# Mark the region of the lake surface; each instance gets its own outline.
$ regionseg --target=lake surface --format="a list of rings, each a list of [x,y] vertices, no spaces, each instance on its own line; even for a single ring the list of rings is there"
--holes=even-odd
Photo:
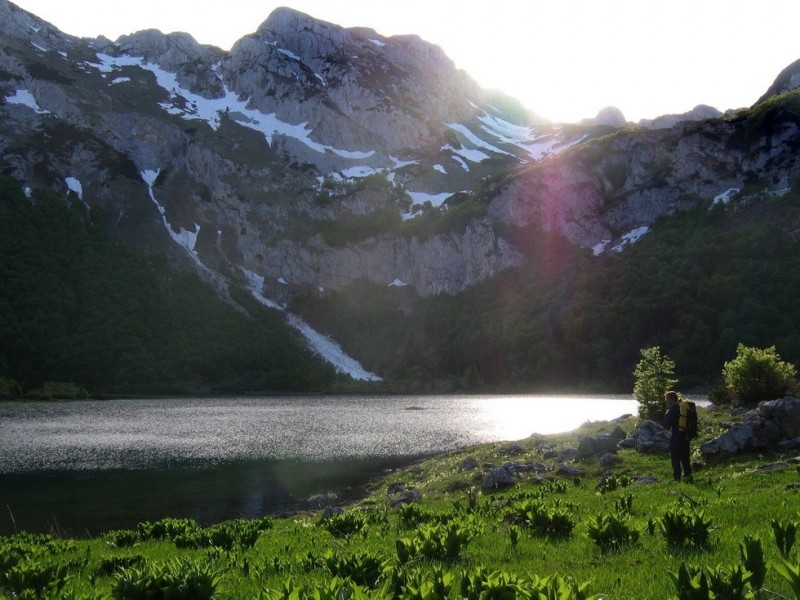
[[[70,535],[96,535],[106,530],[134,527],[138,522],[172,516],[194,517],[203,524],[238,517],[252,517],[288,510],[339,504],[362,496],[366,483],[387,471],[410,463],[418,458],[479,443],[518,440],[535,433],[547,434],[570,430],[587,421],[608,420],[637,410],[637,403],[630,396],[478,396],[298,397],[124,400],[51,403],[0,403],[0,535],[20,530],[55,531]]]

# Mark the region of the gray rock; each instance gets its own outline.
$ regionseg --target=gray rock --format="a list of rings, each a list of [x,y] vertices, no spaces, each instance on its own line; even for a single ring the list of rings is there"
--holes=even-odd
[[[643,453],[648,453],[665,454],[669,452],[669,443],[671,436],[670,432],[659,424],[650,420],[645,420],[632,431],[629,439],[633,440],[636,450]]]
[[[458,471],[464,471],[473,470],[479,467],[479,463],[474,459],[470,457],[462,461],[458,466]]]
[[[323,509],[322,515],[322,519],[325,520],[329,519],[334,516],[343,514],[346,512],[342,507],[328,506]]]
[[[779,461],[772,463],[768,464],[758,467],[753,471],[758,472],[768,472],[777,470],[781,470],[789,467],[788,463],[784,461]]]
[[[791,397],[781,399],[761,402],[756,409],[746,413],[744,423],[730,428],[721,436],[702,444],[700,448],[701,454],[706,458],[712,459],[734,454],[740,452],[779,448],[783,441],[789,448],[793,447],[794,440],[800,436],[800,400]]]
[[[800,450],[800,437],[797,438],[786,440],[779,442],[778,447],[783,450]]]
[[[527,464],[528,470],[534,472],[541,473],[549,471],[549,467],[546,464],[538,462],[531,462]]]
[[[569,476],[583,476],[583,470],[577,467],[569,465],[560,465],[556,471],[556,475]]]
[[[410,489],[404,491],[395,497],[389,500],[389,504],[393,509],[404,504],[421,501],[422,495],[420,491],[416,489]]]
[[[395,482],[388,485],[387,490],[387,494],[397,494],[406,490],[407,488],[406,484],[402,482]]]
[[[601,456],[598,460],[599,464],[604,467],[611,467],[616,465],[621,462],[622,459],[614,453],[608,453]]]
[[[556,458],[557,462],[568,462],[576,459],[578,452],[577,448],[570,447],[566,447],[560,452]]]
[[[617,450],[619,442],[626,438],[625,432],[617,426],[611,434],[604,434],[592,437],[588,436],[582,438],[579,443],[576,455],[576,459],[581,459],[600,454],[615,453]]]
[[[486,475],[483,481],[482,487],[484,491],[491,491],[496,490],[514,485],[517,481],[512,472],[508,469],[504,467],[497,467],[490,470]]]
[[[657,478],[653,476],[644,476],[640,477],[634,478],[634,483],[641,484],[650,484],[657,483]]]
[[[502,455],[515,456],[526,453],[528,449],[519,444],[512,444],[502,448],[498,450],[498,453]]]

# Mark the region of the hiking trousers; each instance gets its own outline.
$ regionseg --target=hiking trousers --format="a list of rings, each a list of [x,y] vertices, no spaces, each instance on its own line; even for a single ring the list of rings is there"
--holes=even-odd
[[[685,478],[691,478],[692,472],[690,457],[690,445],[689,440],[685,434],[680,432],[673,432],[670,441],[670,455],[673,473],[673,477],[675,481],[681,481],[681,477],[682,471]]]

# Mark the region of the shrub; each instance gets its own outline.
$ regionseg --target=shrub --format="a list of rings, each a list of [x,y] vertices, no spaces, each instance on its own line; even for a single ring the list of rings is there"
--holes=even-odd
[[[209,565],[193,562],[179,560],[161,564],[133,566],[117,573],[111,597],[120,600],[135,598],[169,598],[175,600],[205,600],[214,597],[222,575]]]
[[[734,359],[725,363],[722,372],[726,387],[733,396],[744,403],[753,403],[782,397],[792,387],[796,374],[796,370],[794,366],[781,360],[774,346],[764,349],[747,347],[740,343],[737,348],[737,354]]]
[[[441,525],[423,525],[418,528],[414,537],[410,540],[405,538],[396,541],[396,549],[398,560],[402,565],[415,558],[426,560],[438,560],[452,561],[457,560],[475,534],[474,526],[468,521],[462,521]]]
[[[629,524],[627,516],[604,513],[596,517],[588,526],[588,535],[601,550],[605,552],[617,550],[625,546],[636,544],[640,536],[640,532],[634,527]]]
[[[362,514],[351,512],[331,516],[323,521],[322,524],[330,533],[337,537],[345,537],[363,530],[366,524],[366,519]]]
[[[667,510],[660,522],[661,531],[670,546],[692,546],[696,548],[703,548],[709,545],[712,522],[706,519],[704,510],[697,511],[681,507]]]
[[[678,590],[678,600],[691,600],[699,598],[721,598],[733,600],[739,598],[754,598],[750,584],[752,574],[740,565],[729,570],[719,566],[713,568],[693,567],[682,562],[677,573],[668,572]]]
[[[775,541],[780,553],[783,558],[788,558],[796,539],[796,533],[800,523],[793,521],[780,521],[776,519],[771,519],[770,524],[773,531]]]
[[[325,565],[333,575],[351,581],[356,584],[376,588],[388,567],[388,563],[377,556],[364,552],[358,552],[351,556],[341,556],[338,552],[329,550],[324,556]]]
[[[641,419],[659,420],[664,411],[663,402],[663,395],[678,382],[674,377],[675,364],[667,355],[662,356],[659,346],[641,349],[641,359],[635,368],[634,373],[635,380],[634,387],[634,395],[639,404],[638,414]]]
[[[571,511],[557,503],[555,506],[548,506],[542,500],[534,499],[515,503],[512,507],[508,517],[513,523],[524,524],[536,535],[553,538],[565,538],[569,537],[575,525],[574,521],[571,515]]]
[[[105,535],[106,541],[111,545],[115,547],[130,547],[141,540],[139,533],[133,530],[115,530],[109,532]]]
[[[762,588],[767,572],[767,564],[764,555],[760,539],[747,535],[740,544],[740,552],[743,567],[751,574],[750,583],[754,590],[758,590]]]
[[[22,396],[22,389],[19,383],[13,379],[0,376],[0,400],[16,399]]]
[[[774,565],[775,572],[788,582],[792,589],[796,598],[800,598],[800,559],[795,564],[787,560],[784,560],[783,562]]]
[[[60,564],[49,564],[37,559],[21,561],[0,576],[0,589],[4,589],[10,592],[11,598],[24,597],[43,598],[57,595],[71,577],[68,573],[67,566]]]

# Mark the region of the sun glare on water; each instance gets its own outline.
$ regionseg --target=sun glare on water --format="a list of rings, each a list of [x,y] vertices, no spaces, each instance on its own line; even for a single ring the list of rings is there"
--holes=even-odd
[[[500,396],[480,401],[482,405],[475,410],[476,429],[480,429],[487,438],[514,440],[525,438],[535,433],[542,434],[549,434],[570,431],[588,421],[606,420],[627,414],[636,414],[637,402],[629,397],[623,396],[584,397],[566,396]]]

